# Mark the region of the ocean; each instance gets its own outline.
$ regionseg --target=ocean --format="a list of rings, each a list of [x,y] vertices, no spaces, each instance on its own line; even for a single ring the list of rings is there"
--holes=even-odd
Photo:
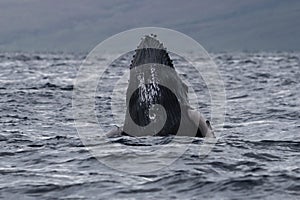
[[[7,199],[299,199],[300,195],[300,53],[282,52],[263,52],[251,53],[243,52],[210,54],[217,65],[225,86],[226,98],[226,110],[224,127],[215,127],[218,141],[206,156],[199,155],[199,149],[204,139],[196,139],[189,144],[189,148],[171,163],[157,170],[134,173],[134,171],[118,170],[120,164],[134,166],[137,157],[148,166],[157,161],[152,157],[167,144],[173,145],[174,150],[186,144],[186,138],[162,137],[148,137],[138,138],[123,136],[97,141],[104,156],[96,159],[81,140],[75,127],[72,103],[74,81],[85,54],[48,53],[9,53],[1,52],[0,57],[0,164],[0,199]],[[102,81],[96,94],[95,112],[104,131],[99,131],[99,135],[103,135],[117,124],[111,116],[109,97],[102,95],[101,87],[109,87],[116,82],[113,78]],[[191,82],[194,90],[200,92],[200,102],[197,108],[205,117],[210,118],[210,97],[205,84],[183,70],[180,76]],[[129,65],[131,58],[127,57],[114,64],[118,67]],[[119,161],[114,168],[107,164],[107,160]],[[163,156],[172,157],[172,153],[168,152]],[[180,63],[180,58],[174,63]],[[143,151],[147,148],[147,154]]]

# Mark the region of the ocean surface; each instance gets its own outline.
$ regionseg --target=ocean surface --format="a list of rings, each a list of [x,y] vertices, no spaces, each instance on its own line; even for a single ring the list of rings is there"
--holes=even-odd
[[[195,139],[186,151],[171,164],[158,170],[139,173],[132,171],[116,170],[124,161],[124,165],[135,166],[134,157],[140,158],[148,166],[155,162],[152,157],[167,144],[176,139],[174,150],[186,145],[186,138],[167,138],[152,137],[136,138],[125,136],[98,141],[104,156],[96,159],[83,144],[75,128],[72,105],[73,85],[79,67],[86,55],[80,54],[48,53],[1,53],[0,58],[0,199],[7,199],[300,199],[300,54],[283,52],[275,53],[220,53],[211,55],[218,67],[226,89],[226,111],[224,127],[216,127],[217,142],[206,157],[199,156],[199,148],[203,143],[203,139]],[[97,91],[95,111],[99,117],[99,124],[104,127],[102,135],[114,127],[115,122],[111,115],[108,97],[102,95],[101,87],[109,87],[115,84],[114,78],[102,81]],[[195,91],[200,91],[202,95],[198,109],[208,118],[210,117],[210,97],[204,82],[194,78],[192,73],[184,73],[184,69],[180,76],[191,82]],[[118,67],[129,65],[131,58],[126,57],[113,64]],[[116,168],[106,164],[107,159],[116,161]],[[172,152],[168,152],[164,156],[172,158]],[[175,65],[181,61],[175,59]],[[138,153],[131,153],[134,148]]]

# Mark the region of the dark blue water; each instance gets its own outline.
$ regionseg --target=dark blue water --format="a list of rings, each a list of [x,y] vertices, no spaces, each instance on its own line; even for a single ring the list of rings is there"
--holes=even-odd
[[[73,82],[80,64],[85,55],[62,54],[0,53],[0,174],[0,198],[5,199],[167,199],[275,199],[298,199],[300,194],[300,69],[300,53],[226,53],[212,55],[218,66],[225,85],[227,99],[224,129],[219,128],[217,143],[207,157],[201,158],[198,151],[201,140],[193,142],[188,150],[172,164],[157,171],[139,174],[126,173],[112,169],[95,159],[82,143],[74,126],[72,107],[72,98]],[[139,155],[130,154],[132,148],[146,148],[155,150],[173,138],[147,138],[137,139],[124,136],[100,143],[106,157],[117,160],[121,158],[129,162],[134,156],[145,157],[145,162],[151,163],[141,151]],[[100,121],[108,130],[112,125],[106,108],[99,106],[96,112],[107,117]],[[205,98],[208,91],[203,91],[203,101],[198,108],[208,117],[209,98]],[[193,77],[188,74],[182,74],[193,83]],[[197,90],[206,90],[200,82]],[[125,58],[123,64],[130,63]]]

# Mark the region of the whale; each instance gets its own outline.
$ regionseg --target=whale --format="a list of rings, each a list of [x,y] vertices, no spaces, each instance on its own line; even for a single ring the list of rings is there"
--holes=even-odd
[[[116,135],[139,136],[163,136],[174,135],[198,137],[202,138],[207,137],[215,137],[210,121],[205,118],[199,111],[191,107],[188,97],[188,87],[180,77],[167,50],[161,42],[157,39],[157,35],[152,34],[143,36],[135,51],[129,67],[130,71],[128,86],[126,94],[126,107],[125,118],[123,126],[117,127],[108,134],[110,136]]]

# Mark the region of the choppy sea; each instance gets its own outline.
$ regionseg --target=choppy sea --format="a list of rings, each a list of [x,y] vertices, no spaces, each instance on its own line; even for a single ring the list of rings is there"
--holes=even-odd
[[[192,143],[190,148],[171,164],[158,170],[137,174],[113,169],[94,157],[82,143],[75,127],[72,106],[73,84],[80,65],[86,55],[80,54],[48,53],[1,53],[0,54],[0,199],[7,199],[299,199],[300,195],[300,54],[284,52],[272,53],[220,53],[211,55],[217,65],[225,86],[226,94],[226,111],[224,127],[218,128],[218,141],[206,157],[201,157],[198,150],[201,140]],[[134,165],[132,158],[136,156],[145,157],[144,162],[150,164],[155,161],[147,158],[150,154],[172,139],[151,137],[141,139],[125,136],[101,141],[103,157],[117,160],[121,158],[130,165]],[[107,130],[114,126],[107,106],[95,106],[95,112],[102,116],[100,122]],[[193,90],[203,91],[204,97],[197,108],[209,119],[208,93],[200,80]],[[193,82],[193,78],[189,73],[180,75]],[[132,148],[140,150],[138,154],[130,154]],[[115,83],[111,81],[100,83],[109,86]],[[121,64],[129,64],[130,59],[124,59]],[[142,154],[146,146],[149,154]],[[96,98],[103,100],[100,92]],[[181,146],[180,142],[175,144]]]

